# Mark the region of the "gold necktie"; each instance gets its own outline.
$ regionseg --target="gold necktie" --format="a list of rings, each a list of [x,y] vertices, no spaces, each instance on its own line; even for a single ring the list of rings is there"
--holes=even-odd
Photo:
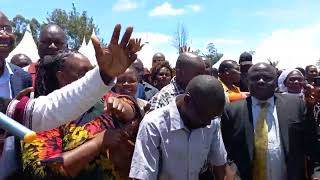
[[[255,136],[254,140],[255,146],[255,151],[253,169],[253,180],[266,180],[267,178],[267,167],[266,163],[267,157],[268,137],[268,128],[267,119],[268,103],[260,103],[260,111],[258,117],[258,118],[255,129]]]

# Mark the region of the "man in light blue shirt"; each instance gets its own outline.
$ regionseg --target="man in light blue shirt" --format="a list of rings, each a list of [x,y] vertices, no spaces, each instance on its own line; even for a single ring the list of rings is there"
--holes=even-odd
[[[131,166],[130,175],[131,178],[145,180],[154,180],[158,179],[162,180],[197,180],[205,165],[209,165],[209,167],[216,167],[215,175],[218,180],[224,179],[225,174],[224,169],[225,168],[227,155],[221,135],[219,121],[216,117],[222,114],[225,103],[225,97],[223,88],[220,82],[214,77],[207,75],[200,75],[191,80],[186,89],[186,93],[178,96],[169,105],[151,112],[145,116],[140,125]]]
[[[29,74],[19,67],[7,62],[5,60],[14,47],[15,37],[13,29],[10,22],[6,16],[0,11],[0,97],[9,98],[14,98],[17,93],[26,88],[32,86],[31,78],[30,74]]]

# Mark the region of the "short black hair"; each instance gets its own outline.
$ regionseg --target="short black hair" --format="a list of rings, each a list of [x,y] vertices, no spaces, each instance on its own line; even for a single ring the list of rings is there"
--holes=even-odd
[[[190,94],[191,97],[196,97],[197,101],[206,101],[207,103],[224,104],[225,102],[225,95],[224,90],[220,81],[216,78],[212,76],[208,75],[198,75],[190,81],[186,88],[186,93]]]
[[[237,65],[237,62],[233,60],[226,60],[222,61],[219,67],[218,71],[219,73],[223,73],[233,68],[234,68],[235,65]]]
[[[308,65],[307,67],[306,65],[305,72],[306,74],[308,72],[310,68],[315,67],[316,69],[316,66],[314,65]]]
[[[171,76],[172,79],[174,75],[174,74],[173,70],[168,61],[161,61],[163,62],[158,62],[156,65],[151,68],[151,77],[152,81],[154,81],[159,72],[163,67],[167,68],[170,72]]]
[[[299,70],[305,77],[305,69],[301,67],[296,67],[295,69]]]

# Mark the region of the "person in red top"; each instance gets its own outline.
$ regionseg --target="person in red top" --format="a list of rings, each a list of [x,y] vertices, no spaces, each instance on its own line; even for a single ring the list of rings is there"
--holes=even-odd
[[[65,33],[61,27],[55,24],[49,24],[44,27],[40,33],[38,49],[38,53],[40,57],[39,61],[45,57],[43,56],[50,55],[56,55],[59,50],[62,50],[67,48],[67,37]],[[32,84],[35,88],[36,70],[37,63],[32,63],[28,68],[28,72],[31,74],[32,78]]]

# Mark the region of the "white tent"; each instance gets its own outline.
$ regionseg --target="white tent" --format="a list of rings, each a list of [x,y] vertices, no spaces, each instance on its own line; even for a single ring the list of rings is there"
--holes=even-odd
[[[95,51],[91,38],[88,44],[86,45],[85,46],[86,42],[85,44],[85,38],[79,50],[79,52],[86,56],[89,60],[90,62],[93,66],[97,65],[96,57],[95,55]],[[92,36],[96,36],[95,31],[96,30],[93,30],[92,35]]]
[[[79,49],[78,51],[83,54],[86,50],[87,44],[86,45],[86,40],[85,36],[84,36],[82,44]]]
[[[33,62],[37,62],[39,59],[38,51],[37,46],[32,36],[31,30],[30,29],[30,25],[27,25],[26,30],[22,39],[20,42],[12,52],[11,50],[11,52],[7,58],[6,57],[7,62],[10,62],[12,57],[17,54],[24,54],[28,56],[32,61]]]

